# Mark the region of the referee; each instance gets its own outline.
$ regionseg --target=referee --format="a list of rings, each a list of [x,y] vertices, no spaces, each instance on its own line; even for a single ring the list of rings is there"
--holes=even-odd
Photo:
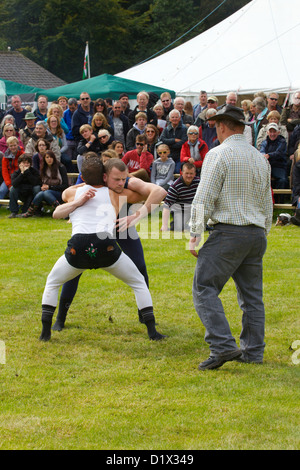
[[[197,259],[193,285],[193,300],[196,311],[205,328],[205,339],[210,349],[210,357],[199,365],[199,370],[216,369],[226,362],[237,359],[244,362],[262,363],[264,350],[265,311],[263,301],[262,274],[262,261],[267,245],[266,236],[271,229],[273,209],[271,191],[270,166],[266,158],[247,142],[243,134],[245,126],[244,118],[242,110],[231,105],[227,105],[212,117],[216,122],[217,134],[220,145],[207,152],[202,169],[200,182],[192,205],[190,229],[190,251]],[[231,332],[219,295],[231,276],[237,288],[238,303],[243,313],[239,349]],[[214,229],[197,254],[196,249],[200,241],[200,235],[209,218],[214,225]],[[199,216],[204,213],[204,217]]]

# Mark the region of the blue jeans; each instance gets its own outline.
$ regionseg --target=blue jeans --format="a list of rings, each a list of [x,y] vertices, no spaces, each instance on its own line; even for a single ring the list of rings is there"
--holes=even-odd
[[[181,167],[181,163],[180,159],[177,161],[175,161],[175,165],[174,172],[176,174],[180,173]]]
[[[263,229],[255,226],[237,226],[222,224],[217,224],[205,243],[199,251],[193,285],[193,298],[195,308],[206,330],[205,339],[209,345],[212,356],[236,350],[237,346],[235,339],[232,334],[219,295],[227,281],[232,277],[236,285],[238,302],[243,313],[242,318],[242,328],[240,336],[240,345],[245,361],[262,362],[265,344],[264,339],[265,312],[263,303],[262,272],[262,261],[267,245],[267,241]]]
[[[287,184],[286,169],[282,168],[271,167],[271,175],[275,180],[274,184],[274,188],[279,189],[285,189],[287,188]]]
[[[66,152],[61,154],[61,163],[65,166],[68,173],[72,173],[74,169],[74,167],[69,154]]]
[[[11,187],[9,196],[10,200],[9,207],[11,212],[14,213],[18,213],[19,209],[18,203],[18,199],[19,199],[24,202],[22,209],[22,213],[28,212],[27,211],[33,199],[40,191],[40,187],[38,184],[37,186],[33,186],[30,190],[25,191],[20,188]]]
[[[8,192],[8,188],[5,182],[3,181],[0,186],[0,199],[4,199]]]
[[[61,195],[62,193],[58,191],[51,190],[48,190],[44,191],[40,191],[34,198],[32,202],[33,204],[37,206],[41,206],[44,200],[47,204],[52,205],[57,199],[60,203],[62,202]]]

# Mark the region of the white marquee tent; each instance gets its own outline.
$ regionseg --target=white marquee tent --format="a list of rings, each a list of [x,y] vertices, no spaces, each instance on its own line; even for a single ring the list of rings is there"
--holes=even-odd
[[[172,89],[180,96],[198,97],[200,90],[206,90],[208,93],[221,96],[230,91],[235,91],[242,95],[252,94],[258,91],[275,91],[282,93],[300,89],[300,62],[299,58],[300,36],[300,0],[253,0],[235,13],[210,29],[174,49],[144,63],[131,68],[117,75],[121,77]]]

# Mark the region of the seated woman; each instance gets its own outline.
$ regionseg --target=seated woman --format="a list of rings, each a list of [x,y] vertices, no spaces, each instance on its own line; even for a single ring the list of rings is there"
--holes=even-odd
[[[7,123],[3,128],[3,136],[0,140],[0,152],[3,152],[3,154],[7,151],[8,147],[7,140],[8,138],[13,136],[17,138],[19,143],[19,145],[22,149],[23,148],[23,144],[19,135],[20,134],[17,135],[16,131],[13,124],[9,123]]]
[[[32,216],[39,211],[44,201],[45,202],[54,208],[62,203],[62,192],[69,186],[66,168],[64,165],[57,161],[55,154],[51,150],[47,150],[43,158],[40,174],[41,180],[41,190],[34,198],[27,212],[21,215],[24,219]]]
[[[16,136],[18,137],[17,128],[16,129],[15,118],[10,114],[8,114],[4,116],[0,124],[0,138],[4,137],[3,136],[3,130],[5,125],[8,124],[12,124],[16,132]]]
[[[156,149],[156,145],[158,141],[159,135],[159,131],[157,127],[155,125],[151,124],[147,124],[145,131],[145,132],[147,139],[147,148],[149,152],[153,155],[155,160],[157,158]]]
[[[62,107],[58,104],[55,103],[51,105],[48,111],[46,120],[45,120],[47,123],[50,117],[50,116],[55,115],[59,119],[62,130],[67,134],[69,131],[69,130],[68,126],[63,117],[63,111]]]
[[[157,102],[153,108],[153,112],[154,111],[157,117],[157,127],[159,131],[159,135],[160,135],[165,127],[166,127],[167,123],[164,112],[164,110],[163,106],[161,102]]]
[[[3,199],[9,191],[12,186],[11,176],[14,172],[18,170],[19,166],[18,163],[18,159],[24,152],[23,148],[21,148],[19,144],[19,140],[14,136],[7,138],[7,143],[8,147],[2,159],[2,173],[3,181],[0,186],[0,199]]]
[[[50,143],[46,140],[42,138],[38,139],[35,145],[35,148],[38,152],[33,155],[33,159],[32,166],[36,169],[40,171],[41,165],[44,157],[46,153],[46,151],[50,149]]]
[[[200,175],[201,169],[205,156],[208,151],[208,147],[205,141],[199,137],[199,127],[192,125],[187,129],[188,140],[183,144],[181,149],[180,158],[181,164],[188,162],[192,163],[196,166],[197,175]]]
[[[122,159],[125,153],[124,145],[121,141],[115,140],[114,140],[109,147],[117,153],[117,158]]]
[[[250,108],[251,110],[251,100],[246,99],[241,101],[241,107],[242,107],[245,119],[246,122],[250,122],[254,119],[253,114],[252,115]]]
[[[73,165],[70,157],[68,153],[68,146],[66,136],[61,126],[59,118],[54,114],[49,117],[47,122],[49,130],[50,130],[51,134],[56,140],[60,149],[61,155],[61,161],[65,166],[68,172],[73,172]]]
[[[110,144],[113,140],[113,138],[114,132],[112,126],[110,126],[106,118],[103,113],[99,112],[96,112],[93,116],[92,122],[91,125],[93,129],[93,131],[96,135],[98,134],[100,130],[105,129],[111,134],[111,140]]]
[[[112,126],[113,122],[111,117],[109,116],[108,111],[107,104],[106,104],[104,99],[100,98],[99,98],[94,101],[94,106],[93,108],[94,114],[98,112],[102,113],[105,117],[106,118],[109,125]]]
[[[112,141],[112,138],[108,130],[104,129],[100,129],[100,130],[98,133],[98,138],[100,143],[101,151],[107,150]]]

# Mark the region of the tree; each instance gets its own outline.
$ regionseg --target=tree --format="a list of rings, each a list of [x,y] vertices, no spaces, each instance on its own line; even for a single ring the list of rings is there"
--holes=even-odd
[[[128,46],[129,33],[133,14],[120,7],[120,0],[97,0],[93,2],[86,0],[77,1],[71,0],[32,0],[25,4],[22,0],[0,0],[0,8],[6,12],[4,21],[0,22],[2,36],[6,38],[13,50],[18,50],[53,73],[67,81],[80,80],[82,75],[83,60],[85,44],[89,40],[91,61],[91,74],[96,75],[105,72],[117,62],[119,51]],[[15,15],[16,10],[19,14]]]
[[[89,41],[91,76],[107,73],[114,74],[133,66],[155,54],[163,52],[188,40],[225,18],[250,1],[248,0],[231,0],[225,3],[211,15],[210,14],[221,2],[221,0],[186,0],[179,2],[172,0],[96,0],[92,2],[87,0],[25,0],[0,0],[1,15],[0,24],[0,47],[5,48],[10,45],[13,50],[17,50],[56,75],[68,82],[82,79],[83,60],[86,41]],[[194,28],[196,24],[206,17],[205,21]]]

